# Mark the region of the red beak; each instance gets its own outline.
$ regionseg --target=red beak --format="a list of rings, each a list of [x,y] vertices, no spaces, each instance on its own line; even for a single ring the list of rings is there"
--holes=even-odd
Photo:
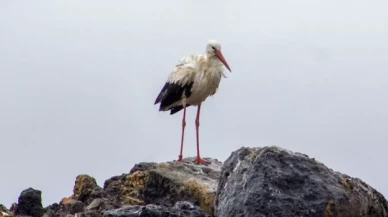
[[[215,53],[215,54],[218,58],[225,66],[231,73],[231,70],[228,64],[223,56],[222,52],[217,50]]]

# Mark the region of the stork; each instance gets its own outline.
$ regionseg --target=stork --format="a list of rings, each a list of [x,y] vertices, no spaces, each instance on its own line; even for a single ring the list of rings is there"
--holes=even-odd
[[[226,77],[223,73],[223,64],[231,73],[231,70],[221,51],[221,44],[215,40],[210,40],[206,47],[206,53],[199,55],[191,55],[182,58],[178,64],[174,67],[167,80],[156,99],[154,104],[160,103],[159,111],[170,111],[170,115],[177,113],[183,109],[182,127],[181,138],[180,154],[177,161],[182,163],[182,157],[186,120],[186,108],[190,106],[197,106],[197,112],[195,121],[196,131],[197,155],[195,162],[197,164],[209,165],[209,162],[204,160],[200,157],[199,140],[200,113],[201,105],[207,98],[207,97],[215,94],[219,86],[222,74],[225,78]]]

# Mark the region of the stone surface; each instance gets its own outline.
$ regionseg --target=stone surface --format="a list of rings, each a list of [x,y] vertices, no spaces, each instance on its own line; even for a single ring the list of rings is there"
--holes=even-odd
[[[126,208],[126,213],[134,209],[145,209],[144,213],[155,213],[162,211],[168,216],[174,216],[174,213],[183,213],[184,216],[203,216],[204,211],[210,214],[214,213],[214,206],[216,191],[221,170],[222,163],[214,159],[205,158],[212,163],[208,166],[193,164],[194,158],[187,158],[182,162],[146,163],[145,162],[137,164],[127,173],[113,177],[105,181],[103,189],[98,186],[96,180],[87,174],[77,175],[72,195],[61,200],[59,204],[52,204],[44,209],[44,217],[72,216],[77,215],[77,217],[99,217],[103,215],[106,210],[117,213],[122,211],[114,211],[125,206],[135,205],[131,208]],[[198,206],[190,205],[190,202]],[[156,206],[149,206],[153,204]]]
[[[34,188],[28,188],[21,193],[18,199],[18,203],[15,209],[15,214],[20,216],[25,215],[25,216],[40,217],[43,215],[44,211],[42,205],[41,195],[41,191],[33,189]]]
[[[135,165],[132,169],[129,174],[125,174],[113,177],[104,183],[104,191],[115,201],[121,201],[120,205],[138,205],[153,204],[171,207],[178,201],[188,201],[200,206],[205,211],[210,214],[213,213],[215,197],[218,181],[220,174],[222,163],[214,159],[204,158],[212,163],[208,166],[193,164],[194,158],[186,158],[183,163],[174,162],[158,163],[140,163]]]
[[[107,216],[114,217],[121,216],[174,217],[183,216],[198,217],[209,216],[228,217],[250,216],[257,217],[289,216],[307,217],[311,216],[328,217],[372,217],[376,216],[383,217],[387,216],[387,202],[383,196],[373,188],[362,181],[334,171],[304,154],[296,153],[276,147],[266,147],[262,148],[242,148],[236,151],[226,160],[224,165],[215,159],[204,158],[212,163],[208,166],[193,164],[194,158],[187,158],[182,162],[148,163],[144,162],[137,164],[127,173],[115,176],[105,181],[103,188],[98,186],[96,180],[91,176],[84,174],[77,176],[75,181],[72,195],[46,207],[42,208],[40,191],[31,188],[22,192],[17,203],[13,204],[8,211],[4,206],[0,206],[0,215],[19,216],[68,217],[98,217]]]
[[[43,216],[44,217],[55,217],[56,216],[55,211],[51,210],[53,209],[48,209]]]
[[[203,211],[198,207],[189,202],[177,202],[174,207],[169,207],[169,208],[161,206],[151,204],[146,206],[132,205],[125,207],[119,209],[106,211],[103,216],[106,217],[211,217]]]
[[[292,217],[296,216],[311,217],[321,216],[328,217],[383,217],[388,216],[387,200],[381,194],[358,178],[353,178],[330,169],[304,154],[296,153],[276,147],[265,147],[263,148],[242,148],[234,152],[224,163],[218,187],[215,212],[216,216],[229,217],[251,216],[260,217]]]
[[[76,217],[102,217],[102,214],[100,212],[96,211],[85,211],[76,215],[78,216]]]
[[[82,174],[77,176],[73,190],[73,194],[70,199],[73,199],[78,200],[86,204],[88,204],[92,202],[95,198],[103,197],[104,192],[103,192],[102,188],[98,186],[96,180],[92,177],[88,175],[84,174]]]
[[[88,205],[85,209],[85,210],[89,211],[93,210],[97,210],[100,211],[105,210],[105,206],[107,202],[107,200],[105,199],[97,198],[93,200],[91,204]]]
[[[10,216],[11,211],[7,209],[4,205],[0,204],[0,217],[6,217]]]
[[[71,203],[66,204],[68,210],[70,214],[75,214],[79,212],[82,212],[83,210],[84,205],[81,201],[75,200],[73,201],[69,202]]]

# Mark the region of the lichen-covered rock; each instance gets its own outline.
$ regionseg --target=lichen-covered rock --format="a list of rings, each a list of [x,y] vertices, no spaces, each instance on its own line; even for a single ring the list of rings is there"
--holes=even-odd
[[[152,204],[143,206],[135,205],[130,205],[119,209],[106,211],[103,216],[106,217],[211,217],[197,206],[194,205],[189,202],[182,202],[180,201],[176,203],[174,207],[167,207],[155,205]]]
[[[98,214],[106,208],[118,208],[120,205],[112,205],[112,201],[106,198],[107,196],[106,192],[99,186],[94,178],[90,176],[85,174],[81,174],[76,177],[75,184],[73,190],[73,194],[69,197],[63,198],[59,204],[54,204],[46,208],[46,215],[51,217],[52,210],[55,214],[54,216],[64,216],[68,214],[76,214],[80,215],[93,216]],[[93,210],[86,209],[97,199],[104,199],[104,204],[97,207],[95,202],[92,206],[95,209]],[[87,212],[82,212],[86,210]]]
[[[103,192],[101,188],[97,184],[96,180],[92,177],[88,175],[84,174],[77,176],[73,190],[73,194],[71,198],[77,200],[78,200],[86,204],[88,204],[94,199],[102,196]]]
[[[7,209],[4,205],[0,204],[0,217],[7,217],[11,216],[10,212],[11,214],[10,210]]]
[[[171,207],[178,201],[189,201],[200,206],[205,211],[210,214],[213,213],[215,197],[218,181],[220,174],[222,163],[214,159],[205,159],[212,163],[207,166],[193,164],[194,158],[185,158],[183,163],[176,162],[154,163],[140,163],[135,165],[129,174],[125,174],[113,177],[105,182],[104,187],[104,191],[112,198],[117,201],[121,201],[122,205],[138,205],[153,204],[162,205],[167,207]]]
[[[217,193],[215,215],[222,217],[241,217],[245,216],[266,217],[293,217],[297,216],[310,217],[320,216],[325,217],[384,217],[388,216],[387,200],[381,194],[358,178],[353,178],[330,169],[304,154],[296,153],[277,147],[266,147],[262,148],[241,148],[233,153],[226,161],[223,166]]]
[[[36,217],[40,217],[43,215],[44,211],[42,204],[41,194],[41,190],[36,190],[32,188],[28,188],[21,193],[18,199],[18,203],[16,207],[14,212],[16,215],[23,216],[23,215],[27,216]]]
[[[210,214],[214,212],[214,204],[216,191],[222,165],[222,163],[214,159],[205,158],[212,163],[207,166],[193,164],[194,158],[187,158],[182,162],[148,163],[140,163],[135,165],[128,173],[113,177],[105,181],[103,188],[99,187],[95,179],[88,175],[83,174],[76,177],[75,185],[71,196],[62,199],[59,204],[55,203],[45,208],[43,216],[48,217],[72,216],[85,217],[101,217],[106,210],[115,210],[124,206],[133,205],[149,210],[149,204],[160,205],[158,209],[166,210],[167,213],[185,209],[177,207],[172,211],[171,210],[174,206],[179,201],[187,201],[197,205],[205,211]],[[196,213],[197,211],[191,209],[190,213]],[[188,210],[179,212],[184,213]]]

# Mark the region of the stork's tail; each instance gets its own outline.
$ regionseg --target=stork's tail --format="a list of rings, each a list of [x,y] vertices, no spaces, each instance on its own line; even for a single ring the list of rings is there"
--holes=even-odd
[[[181,106],[176,106],[169,109],[170,111],[170,115],[172,115],[176,113],[177,113],[183,109],[183,106],[179,105]],[[186,108],[190,106],[191,105],[186,105]]]

